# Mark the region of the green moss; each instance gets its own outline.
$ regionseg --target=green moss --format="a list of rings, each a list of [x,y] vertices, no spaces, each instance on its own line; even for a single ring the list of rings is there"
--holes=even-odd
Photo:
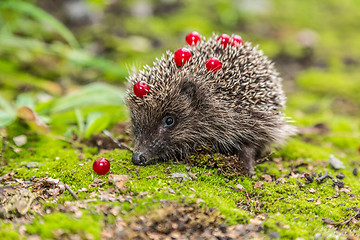
[[[308,158],[320,160],[327,159],[329,155],[333,153],[333,151],[331,148],[324,146],[316,146],[315,144],[311,143],[307,143],[298,139],[295,138],[290,140],[289,139],[288,143],[283,146],[276,154],[276,156],[280,156],[286,159]]]
[[[315,92],[326,96],[330,96],[344,98],[348,98],[355,102],[360,102],[360,95],[358,94],[360,90],[359,78],[358,74],[345,73],[337,72],[332,72],[322,71],[314,69],[315,70],[309,70],[298,76],[297,79],[298,84],[305,89],[310,92]]]
[[[100,221],[101,217],[97,215],[91,215],[83,214],[83,216],[79,218],[75,218],[73,215],[58,212],[47,215],[40,219],[35,220],[32,225],[27,225],[27,232],[31,234],[37,234],[44,238],[54,238],[54,230],[60,230],[66,235],[77,234],[81,236],[79,237],[85,238],[87,233],[91,235],[96,239],[100,239],[100,234],[101,228]]]
[[[12,225],[10,224],[6,224],[1,221],[3,220],[0,220],[0,239],[5,240],[16,240],[20,239],[20,237],[17,231],[14,230]]]

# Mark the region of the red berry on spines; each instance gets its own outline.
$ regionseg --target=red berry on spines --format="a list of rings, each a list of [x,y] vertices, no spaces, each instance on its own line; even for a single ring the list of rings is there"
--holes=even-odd
[[[236,35],[232,35],[231,42],[232,42],[232,46],[239,46],[243,45],[243,41],[241,37],[242,36]]]
[[[201,37],[199,33],[195,31],[190,33],[186,36],[186,38],[185,39],[187,43],[191,46],[191,45],[195,45],[199,42],[201,41]]]
[[[192,55],[190,51],[186,48],[179,48],[174,54],[174,60],[177,66],[181,67],[187,62],[191,59]]]
[[[143,96],[147,95],[150,88],[148,84],[144,81],[140,81],[136,83],[135,84],[133,90],[135,95],[138,97],[142,98]]]
[[[230,40],[230,36],[226,34],[223,34],[219,36],[217,40],[221,42],[220,43],[224,49],[225,49],[228,44]]]
[[[97,173],[101,175],[103,175],[109,172],[110,168],[110,162],[105,158],[98,158],[93,164],[93,170]]]
[[[221,62],[215,57],[211,57],[213,58],[209,58],[206,62],[206,67],[208,71],[215,72],[219,71],[221,68]]]

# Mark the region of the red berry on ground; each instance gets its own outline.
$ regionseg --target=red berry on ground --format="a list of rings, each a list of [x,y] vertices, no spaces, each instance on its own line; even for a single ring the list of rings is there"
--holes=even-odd
[[[208,71],[215,72],[219,71],[221,68],[221,63],[217,58],[213,57],[209,59],[206,62],[206,67]]]
[[[188,44],[191,45],[196,45],[199,41],[200,43],[201,38],[200,34],[197,32],[192,32],[188,34],[185,39]]]
[[[105,158],[98,158],[93,164],[93,170],[97,173],[101,175],[103,175],[109,172],[110,166],[110,162]]]
[[[232,38],[232,46],[239,46],[243,45],[243,41],[241,37],[242,36],[237,35],[233,35]]]
[[[191,53],[187,48],[181,48],[177,50],[174,55],[174,60],[177,66],[181,67],[182,66],[191,59],[192,54]]]
[[[222,48],[226,48],[226,47],[228,44],[230,40],[230,36],[226,34],[223,34],[219,36],[217,40],[221,42],[219,43],[224,47]]]
[[[147,95],[150,87],[149,86],[146,82],[142,81],[138,81],[140,82],[135,83],[134,87],[133,91],[134,89],[134,94],[138,97],[142,98],[143,96]]]

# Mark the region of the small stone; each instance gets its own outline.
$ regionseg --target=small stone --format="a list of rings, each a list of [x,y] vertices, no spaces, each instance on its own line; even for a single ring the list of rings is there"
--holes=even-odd
[[[335,156],[331,154],[330,156],[329,154],[329,163],[333,168],[338,169],[343,169],[346,167],[343,164],[343,162],[337,158]]]
[[[39,166],[37,162],[30,162],[25,166],[28,168],[38,168]]]
[[[340,174],[339,172],[336,176],[336,178],[341,179],[345,178],[345,175],[344,174],[340,172]]]
[[[320,239],[322,236],[322,234],[320,233],[316,233],[314,237],[314,239]]]
[[[20,147],[26,144],[27,142],[27,136],[23,135],[19,135],[19,136],[13,138],[13,140],[16,146]]]
[[[356,176],[358,175],[358,168],[354,168],[353,171],[353,175]]]
[[[314,199],[312,198],[306,200],[309,202],[314,202]]]
[[[281,237],[279,233],[275,231],[273,232],[269,235],[270,240],[271,239],[281,238],[279,237]]]
[[[223,180],[227,183],[231,182],[230,181],[230,180],[226,178]]]
[[[219,225],[219,229],[222,233],[226,233],[227,229],[227,225],[223,223],[220,223]]]
[[[345,206],[345,204],[344,203],[340,203],[339,206]]]

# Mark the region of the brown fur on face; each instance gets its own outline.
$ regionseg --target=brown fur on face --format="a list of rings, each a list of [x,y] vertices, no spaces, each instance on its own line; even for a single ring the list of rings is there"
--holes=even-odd
[[[206,147],[225,154],[236,154],[248,162],[251,172],[254,159],[262,154],[273,143],[283,143],[286,138],[295,133],[295,128],[287,123],[285,116],[280,112],[285,103],[285,97],[281,87],[281,80],[271,62],[258,50],[249,43],[239,47],[232,47],[230,43],[227,48],[223,49],[215,36],[207,41],[201,41],[198,45],[188,47],[192,53],[192,59],[181,68],[177,67],[173,60],[173,53],[169,52],[159,60],[155,61],[153,67],[146,66],[143,70],[129,78],[130,86],[128,93],[127,104],[130,110],[135,137],[134,156],[142,156],[141,164],[146,164],[154,160],[166,160],[185,157],[194,152],[200,147]],[[132,90],[134,85],[137,81],[145,81],[150,87],[149,93],[142,98],[135,96]],[[205,61],[211,57],[217,57],[222,63],[222,69],[215,73],[206,70]],[[166,127],[165,121],[169,116],[175,120],[175,125]]]

